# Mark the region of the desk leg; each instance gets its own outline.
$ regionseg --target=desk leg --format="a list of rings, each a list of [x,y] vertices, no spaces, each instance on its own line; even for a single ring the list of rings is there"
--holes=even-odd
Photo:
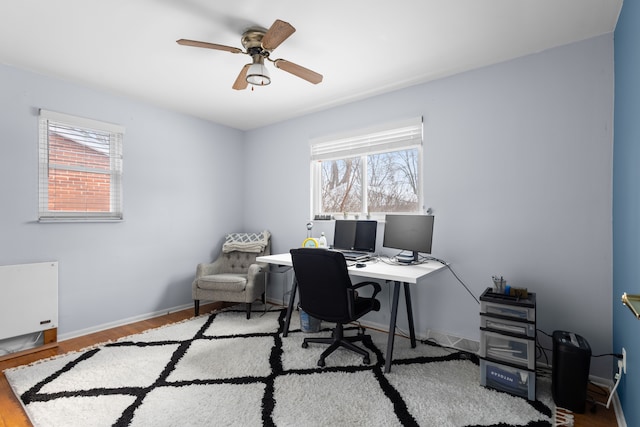
[[[395,334],[397,315],[399,295],[400,291],[400,282],[394,281],[394,285],[392,301],[392,310],[389,329],[387,346],[385,366],[384,373],[390,373],[391,365]]]
[[[297,289],[297,280],[294,275],[293,285],[292,283],[291,293],[286,316],[284,329],[283,333],[283,337],[287,337],[288,334],[291,317]]]
[[[264,314],[266,314],[268,310],[267,309],[267,296],[268,280],[268,276],[269,272],[263,269],[264,285],[264,291],[262,295],[262,300],[264,307]]]
[[[409,327],[411,345],[412,349],[416,347],[416,341],[414,325],[413,317],[411,300],[410,291],[410,284],[405,282],[404,284],[404,288],[407,314]]]

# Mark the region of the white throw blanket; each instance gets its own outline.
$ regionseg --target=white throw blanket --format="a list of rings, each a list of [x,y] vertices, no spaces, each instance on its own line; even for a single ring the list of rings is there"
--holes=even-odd
[[[225,239],[222,250],[225,253],[236,251],[259,253],[263,251],[268,243],[270,236],[270,232],[266,230],[258,233],[231,233],[226,236]]]

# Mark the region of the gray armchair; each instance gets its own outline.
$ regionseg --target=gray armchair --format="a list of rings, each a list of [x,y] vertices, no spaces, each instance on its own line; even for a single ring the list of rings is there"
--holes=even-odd
[[[256,262],[256,257],[270,254],[270,234],[267,230],[260,233],[234,233],[227,235],[220,256],[211,263],[202,263],[197,266],[196,276],[192,284],[192,295],[194,302],[195,316],[199,315],[200,300],[246,303],[247,320],[250,318],[252,302],[261,297],[266,300],[265,272],[266,264]]]

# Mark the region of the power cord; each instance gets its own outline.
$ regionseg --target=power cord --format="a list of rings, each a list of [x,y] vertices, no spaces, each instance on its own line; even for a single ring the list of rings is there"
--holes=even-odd
[[[538,336],[537,335],[535,341],[535,345],[537,352],[536,357],[536,361],[544,357],[545,363],[548,366],[550,366],[549,361],[547,354],[547,351],[551,351],[552,350],[543,347],[540,343]]]
[[[603,354],[595,355],[590,356],[594,358],[598,357],[609,356],[613,356],[619,359],[622,359],[623,357],[623,355],[619,353],[607,353]]]
[[[417,265],[425,263],[429,261],[433,261],[438,262],[442,264],[447,268],[478,304],[481,304],[477,297],[473,294],[467,286],[453,270],[449,263],[441,259],[430,256],[419,255],[419,261],[413,261],[408,263],[404,262],[397,261],[396,256],[386,258],[382,257],[378,257],[379,261],[392,265]],[[401,251],[399,254],[403,252]]]
[[[451,264],[446,263],[442,262],[459,282],[467,291],[479,305],[481,303],[480,302],[477,297],[473,294],[467,286],[458,276],[453,270],[450,265]],[[443,261],[438,261],[441,262]]]
[[[612,389],[606,404],[606,408],[608,409],[613,396],[620,382],[622,377],[622,373],[623,365],[621,358],[619,358],[618,361],[618,371],[614,377],[616,381],[613,388]]]

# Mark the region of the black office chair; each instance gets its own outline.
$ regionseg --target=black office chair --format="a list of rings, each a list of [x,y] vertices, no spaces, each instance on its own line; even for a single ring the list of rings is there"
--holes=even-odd
[[[300,308],[311,316],[324,321],[337,323],[331,338],[305,338],[302,347],[307,348],[309,343],[331,344],[321,355],[317,366],[324,366],[326,357],[341,346],[358,353],[362,355],[364,364],[370,364],[369,353],[352,342],[370,340],[370,336],[363,333],[356,336],[345,337],[343,325],[356,320],[371,311],[378,311],[381,303],[374,297],[380,292],[381,288],[377,282],[364,282],[353,285],[348,274],[346,261],[342,253],[321,249],[300,248],[290,250],[296,279],[298,285]],[[373,288],[373,295],[369,297],[361,297],[356,290],[369,285]]]

